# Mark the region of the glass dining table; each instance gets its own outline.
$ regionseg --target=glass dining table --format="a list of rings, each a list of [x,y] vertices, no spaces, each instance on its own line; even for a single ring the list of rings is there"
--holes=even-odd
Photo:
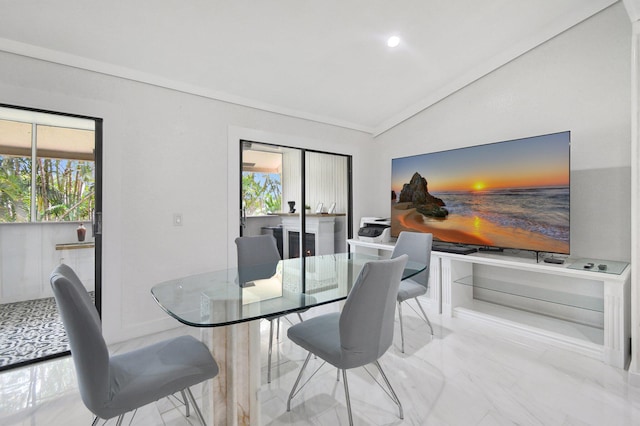
[[[257,397],[260,386],[260,345],[259,322],[254,320],[286,314],[346,299],[360,272],[365,263],[381,259],[375,256],[352,253],[340,253],[282,260],[276,263],[239,268],[232,268],[172,279],[153,286],[151,293],[158,304],[166,313],[182,323],[194,327],[210,328],[210,332],[201,332],[201,338],[207,343],[220,367],[220,373],[214,378],[212,386],[204,386],[202,403],[204,416],[210,419],[209,424],[259,424],[259,408]],[[403,272],[402,280],[411,277],[425,270],[426,265],[409,261]]]

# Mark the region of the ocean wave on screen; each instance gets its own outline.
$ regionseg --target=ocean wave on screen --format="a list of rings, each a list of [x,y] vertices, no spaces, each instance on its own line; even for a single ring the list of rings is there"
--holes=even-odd
[[[466,217],[477,217],[491,222],[501,227],[515,228],[544,235],[551,238],[562,241],[569,241],[569,188],[563,188],[518,188],[516,189],[506,189],[478,192],[463,192],[439,193],[435,196],[442,198],[450,215],[458,215]]]

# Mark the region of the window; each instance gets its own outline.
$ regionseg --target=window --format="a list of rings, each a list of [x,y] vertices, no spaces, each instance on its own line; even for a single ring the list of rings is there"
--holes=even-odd
[[[247,216],[255,216],[281,212],[282,208],[282,154],[279,152],[270,152],[262,150],[252,149],[248,149],[243,152],[242,181],[243,206]]]
[[[56,221],[90,221],[95,201],[94,121],[71,117],[0,107],[0,223],[8,223]]]

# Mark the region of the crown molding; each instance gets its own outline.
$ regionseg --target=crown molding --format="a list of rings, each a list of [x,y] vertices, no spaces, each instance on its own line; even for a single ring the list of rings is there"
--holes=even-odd
[[[557,19],[541,31],[513,47],[471,69],[459,78],[445,85],[427,97],[403,110],[376,126],[372,127],[335,118],[291,109],[261,101],[242,97],[200,86],[165,78],[152,74],[91,59],[0,37],[0,51],[94,72],[115,77],[147,84],[201,97],[291,117],[366,133],[376,137],[398,125],[515,59],[614,4],[619,0],[600,0],[591,2],[588,7],[582,8]],[[640,18],[640,0],[622,0],[632,21],[636,23]]]
[[[49,49],[4,38],[0,38],[0,51],[80,69],[172,90],[205,98],[296,118],[372,134],[373,128],[330,117],[295,110],[206,88],[144,72],[55,50]]]
[[[640,0],[623,0],[625,7],[630,18],[631,22],[636,22],[640,21]]]
[[[590,8],[583,8],[572,13],[559,18],[534,35],[516,45],[512,48],[501,53],[471,69],[463,75],[440,89],[421,101],[407,108],[398,114],[382,123],[374,130],[373,136],[376,137],[425,110],[451,95],[530,51],[618,2],[618,0],[601,0],[592,4]],[[640,5],[640,0],[628,0],[635,3]]]

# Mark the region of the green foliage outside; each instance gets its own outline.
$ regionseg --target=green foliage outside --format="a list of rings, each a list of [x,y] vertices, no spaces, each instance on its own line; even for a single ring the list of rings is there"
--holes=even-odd
[[[261,215],[272,213],[280,212],[282,204],[282,196],[280,176],[277,174],[273,174],[250,172],[243,172],[242,179],[242,187],[243,205],[248,216]]]
[[[30,192],[30,176],[31,162],[29,159],[18,157],[14,158],[10,157],[0,157],[0,222],[24,222],[24,217],[28,215]],[[25,211],[25,202],[27,205]]]
[[[95,205],[95,193],[94,162],[88,161],[66,160],[38,158],[36,162],[36,175],[35,196],[37,211],[35,221],[90,221],[92,210]],[[31,199],[32,162],[30,158],[22,157],[0,156],[0,223],[7,222],[32,222]]]

